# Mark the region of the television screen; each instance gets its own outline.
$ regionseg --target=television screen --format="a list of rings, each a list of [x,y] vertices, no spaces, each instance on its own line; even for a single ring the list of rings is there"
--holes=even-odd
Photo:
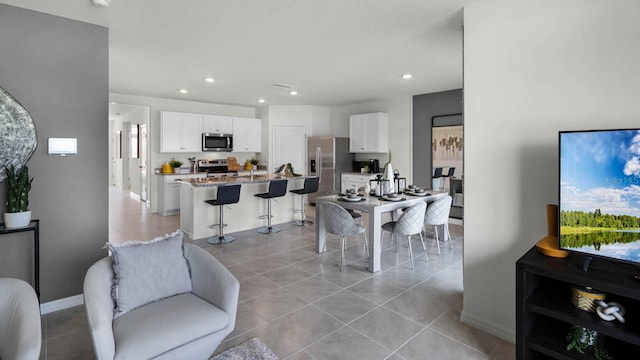
[[[564,131],[559,133],[559,176],[560,180],[559,199],[559,248],[588,255],[602,256],[631,262],[640,263],[640,129],[621,129],[623,130]]]

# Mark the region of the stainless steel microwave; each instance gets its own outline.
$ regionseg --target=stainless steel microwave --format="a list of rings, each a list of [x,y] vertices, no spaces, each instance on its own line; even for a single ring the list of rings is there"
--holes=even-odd
[[[231,152],[233,149],[233,138],[232,134],[214,133],[202,133],[202,151],[224,151]]]

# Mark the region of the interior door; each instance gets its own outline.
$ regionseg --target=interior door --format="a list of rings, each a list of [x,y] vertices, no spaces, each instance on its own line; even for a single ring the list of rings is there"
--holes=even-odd
[[[147,165],[148,161],[147,156],[147,124],[140,124],[140,131],[139,138],[140,144],[139,148],[140,154],[140,162],[139,166],[140,172],[140,182],[141,190],[140,197],[142,201],[147,201],[147,193],[148,189],[147,180]]]
[[[307,126],[276,126],[274,130],[273,153],[272,171],[276,170],[283,164],[291,163],[295,173],[306,175],[307,143]]]
[[[131,122],[123,122],[122,127],[122,189],[126,191],[131,189],[130,172],[130,165],[131,153],[130,149],[131,127]]]

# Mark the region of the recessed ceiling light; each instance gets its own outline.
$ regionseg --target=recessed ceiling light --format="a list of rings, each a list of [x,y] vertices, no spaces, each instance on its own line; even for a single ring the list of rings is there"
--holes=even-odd
[[[259,103],[264,103],[265,101],[266,100],[261,98],[259,99],[258,100]]]
[[[116,104],[116,102],[111,102],[111,104]]]
[[[186,89],[181,89],[178,91],[182,94],[187,94],[188,92],[188,90]]]
[[[211,83],[215,82],[215,79],[213,77],[207,77],[204,79],[207,83]]]
[[[406,73],[408,74],[403,74],[402,77],[402,79],[406,79],[404,80],[410,79],[412,78],[412,74],[410,74]]]
[[[292,90],[288,93],[293,96],[299,95],[298,94],[298,92],[296,90]]]

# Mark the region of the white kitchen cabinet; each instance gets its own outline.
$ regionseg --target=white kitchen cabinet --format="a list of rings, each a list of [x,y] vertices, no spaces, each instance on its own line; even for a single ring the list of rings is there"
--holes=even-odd
[[[158,179],[157,188],[158,194],[157,198],[158,204],[157,210],[159,214],[163,216],[174,215],[180,213],[180,184],[176,182],[177,179],[196,178],[206,177],[206,174],[178,174],[174,175],[156,175]]]
[[[345,194],[348,189],[353,189],[357,191],[360,188],[364,187],[368,184],[370,180],[376,178],[376,174],[372,174],[368,173],[364,174],[354,173],[341,173],[341,192]]]
[[[161,111],[161,133],[160,152],[201,152],[202,148],[201,141],[203,122],[203,114],[197,114]]]
[[[233,130],[233,118],[228,116],[208,115],[205,114],[203,117],[203,133],[215,133],[232,134]]]
[[[388,152],[388,114],[379,112],[375,113],[359,114],[350,116],[350,153],[384,153]]]
[[[233,152],[261,152],[261,120],[259,119],[233,117]]]

